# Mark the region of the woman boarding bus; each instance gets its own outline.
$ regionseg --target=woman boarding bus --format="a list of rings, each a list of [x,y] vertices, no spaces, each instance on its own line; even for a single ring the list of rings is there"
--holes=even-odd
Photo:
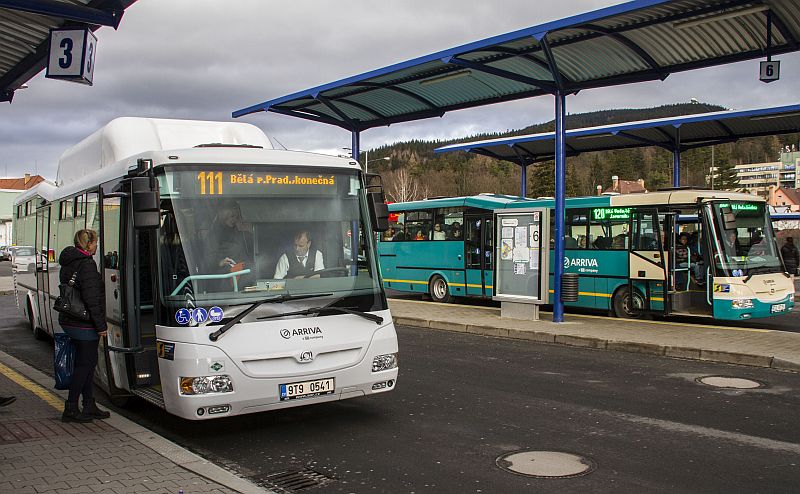
[[[64,154],[59,165],[58,187],[45,183],[21,194],[15,203],[15,239],[36,248],[35,271],[17,275],[17,300],[37,336],[60,331],[50,300],[59,283],[54,253],[63,249],[79,229],[97,229],[101,243],[94,257],[104,279],[108,338],[99,348],[98,382],[116,401],[137,395],[189,420],[221,417],[369,395],[392,390],[397,380],[397,338],[378,271],[373,233],[387,223],[382,193],[368,192],[356,161],[313,154],[274,150],[261,130],[249,124],[122,118],[112,122]],[[302,231],[303,247],[313,251],[315,264],[297,258],[294,241]],[[279,260],[289,254],[290,276],[276,277]]]
[[[794,287],[781,259],[764,200],[750,195],[717,191],[675,190],[654,193],[568,198],[566,205],[564,272],[579,274],[579,300],[565,305],[605,310],[619,317],[638,317],[647,313],[696,315],[733,320],[776,316],[790,311],[794,305]],[[394,237],[378,244],[385,287],[396,290],[429,294],[434,301],[447,302],[454,296],[492,297],[494,281],[493,265],[499,246],[494,237],[493,216],[495,210],[538,207],[553,208],[553,199],[536,200],[512,196],[484,194],[478,196],[434,199],[389,205],[391,226],[412,238],[438,224],[445,233],[444,239],[410,242]],[[550,274],[550,293],[553,293],[553,244],[551,232]]]

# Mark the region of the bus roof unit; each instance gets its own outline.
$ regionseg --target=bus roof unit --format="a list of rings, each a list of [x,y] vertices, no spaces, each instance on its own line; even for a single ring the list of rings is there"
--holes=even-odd
[[[257,146],[266,149],[272,149],[272,145],[268,137],[257,127],[251,124],[241,123],[131,117],[123,117],[115,119],[63,153],[59,161],[57,183],[61,185],[77,180],[96,170],[87,169],[87,165],[96,166],[98,170],[132,156],[146,152],[184,149],[209,144]]]

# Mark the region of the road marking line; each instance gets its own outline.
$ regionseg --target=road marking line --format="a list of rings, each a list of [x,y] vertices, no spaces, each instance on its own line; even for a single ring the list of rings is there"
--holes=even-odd
[[[0,364],[0,372],[12,381],[24,388],[30,391],[55,409],[60,411],[64,408],[64,403],[62,399],[43,387],[30,380],[21,374],[1,363]]]
[[[601,319],[607,321],[630,323],[662,325],[684,327],[689,326],[710,329],[763,333],[769,333],[776,332],[776,330],[761,329],[755,328],[745,328],[721,326],[704,324],[684,323],[669,321],[648,321],[632,319],[617,318],[613,318],[606,316],[567,313],[570,318],[575,317],[580,318]],[[489,309],[496,312],[501,310],[499,308],[462,305],[455,305],[451,303],[443,303],[422,301],[401,299],[388,299],[391,301],[397,300],[397,301],[421,304],[439,305],[458,308],[462,307],[480,309]],[[540,314],[552,314],[552,312],[546,311],[540,311]]]

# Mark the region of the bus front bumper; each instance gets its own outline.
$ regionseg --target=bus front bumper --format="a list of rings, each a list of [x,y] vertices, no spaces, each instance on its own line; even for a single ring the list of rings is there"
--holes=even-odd
[[[785,314],[791,312],[795,304],[794,298],[794,294],[789,294],[785,298],[774,301],[762,301],[755,297],[750,298],[732,299],[714,299],[714,317],[717,319],[730,320],[743,320],[770,317]]]

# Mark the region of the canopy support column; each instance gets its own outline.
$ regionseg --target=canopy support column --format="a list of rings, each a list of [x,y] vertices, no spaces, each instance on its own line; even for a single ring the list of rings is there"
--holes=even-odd
[[[555,252],[553,257],[554,271],[553,322],[564,322],[564,307],[561,297],[561,284],[564,268],[565,241],[564,237],[565,227],[565,141],[565,128],[564,124],[566,99],[564,92],[559,91],[555,93],[555,136],[556,140],[555,157]],[[548,272],[542,275],[550,277]]]
[[[353,159],[358,161],[360,153],[360,132],[354,130],[351,134],[351,154]]]
[[[521,197],[527,197],[527,169],[528,165],[525,163],[520,163],[521,169]]]
[[[673,150],[673,187],[680,187],[680,174],[681,152],[681,148],[680,127],[678,126],[675,131],[674,145]]]

